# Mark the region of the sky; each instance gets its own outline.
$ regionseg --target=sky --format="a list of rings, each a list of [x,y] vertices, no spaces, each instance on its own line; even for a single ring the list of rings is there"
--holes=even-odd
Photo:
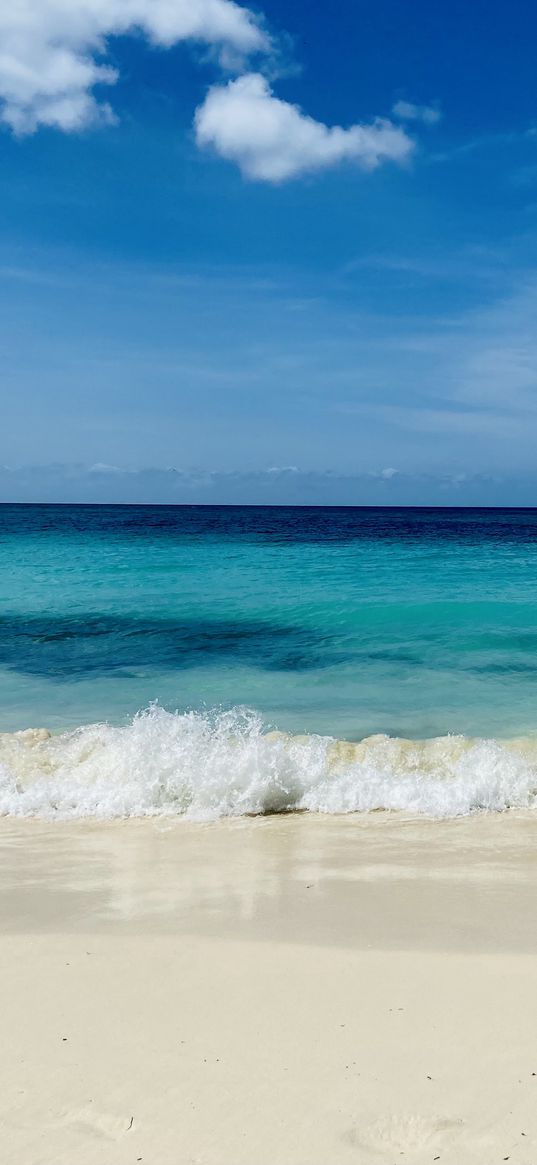
[[[0,500],[537,505],[537,84],[535,80],[537,14],[526,0],[472,1],[339,0],[337,6],[294,0],[267,0],[261,9],[221,0],[18,0],[0,10],[0,339],[1,353]]]

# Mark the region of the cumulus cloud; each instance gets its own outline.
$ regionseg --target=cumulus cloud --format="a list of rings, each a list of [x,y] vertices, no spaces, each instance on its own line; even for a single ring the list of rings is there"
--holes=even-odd
[[[401,163],[408,159],[414,144],[404,130],[387,120],[379,119],[368,125],[353,125],[349,128],[329,127],[303,113],[299,107],[277,98],[272,91],[266,78],[257,73],[250,73],[222,85],[214,85],[197,111],[195,121],[197,142],[201,146],[211,146],[223,157],[238,164],[245,177],[277,183],[304,173],[330,167],[348,159],[366,170],[373,170],[382,162],[389,160]]]
[[[399,100],[394,105],[392,109],[393,115],[400,120],[413,121],[421,122],[428,125],[437,124],[440,120],[442,115],[439,109],[435,106],[423,105],[418,105],[405,100]]]
[[[258,21],[250,11],[231,0],[6,0],[0,6],[0,119],[16,133],[32,133],[41,125],[53,126],[67,132],[80,129],[95,121],[114,119],[110,105],[94,94],[95,86],[111,86],[117,81],[117,71],[104,60],[108,37],[140,33],[155,45],[164,49],[188,38],[215,47],[223,54],[245,55],[269,49],[269,41]]]
[[[114,122],[115,115],[105,93],[118,81],[118,72],[107,55],[112,37],[140,34],[153,46],[166,49],[184,40],[196,41],[214,49],[223,67],[239,76],[213,86],[196,113],[195,128],[198,145],[211,147],[221,156],[236,163],[247,178],[276,183],[349,161],[368,171],[387,161],[402,163],[411,155],[414,144],[403,125],[380,117],[369,124],[330,127],[304,113],[300,107],[278,98],[261,72],[245,71],[253,54],[264,53],[274,63],[275,46],[258,16],[235,0],[7,0],[0,2],[0,122],[19,135],[33,133],[41,126],[50,126],[67,133],[78,131],[94,123]],[[435,122],[440,115],[434,108],[398,101],[393,114],[401,121]]]

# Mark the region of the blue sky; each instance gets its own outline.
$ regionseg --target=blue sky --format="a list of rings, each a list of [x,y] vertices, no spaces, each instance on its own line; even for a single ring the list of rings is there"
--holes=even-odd
[[[26,0],[22,16],[0,13],[0,35],[8,53],[0,67],[0,320],[4,421],[0,434],[0,496],[6,500],[291,501],[537,504],[534,444],[537,438],[537,88],[534,75],[537,17],[526,3],[342,1],[336,7],[268,0],[262,9],[242,9],[226,0]]]

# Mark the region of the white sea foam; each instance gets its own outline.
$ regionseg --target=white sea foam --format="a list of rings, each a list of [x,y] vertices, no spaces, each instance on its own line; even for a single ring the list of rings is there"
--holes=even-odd
[[[412,811],[434,817],[451,817],[481,809],[500,811],[510,807],[534,807],[537,803],[537,738],[505,742],[447,737],[422,742],[374,736],[355,744],[314,735],[300,737],[266,731],[257,714],[241,709],[218,715],[168,713],[157,706],[137,715],[131,723],[120,728],[98,723],[52,737],[45,729],[0,735],[0,814],[65,819],[86,817],[107,818],[173,815],[201,821],[221,817],[303,810],[333,814],[387,809]]]

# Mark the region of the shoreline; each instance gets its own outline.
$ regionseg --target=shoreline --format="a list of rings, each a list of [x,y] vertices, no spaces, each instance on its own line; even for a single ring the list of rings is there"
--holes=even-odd
[[[489,1165],[505,1159],[531,1165],[537,1154],[537,1022],[534,1004],[537,952],[535,824],[530,811],[436,821],[385,814],[357,817],[322,817],[311,814],[230,820],[203,825],[153,819],[100,823],[0,819],[0,985],[5,1003],[0,1112],[5,1156],[21,1165],[128,1165],[137,1161],[173,1165],[325,1165],[329,1162],[392,1165],[397,1161]]]
[[[416,740],[376,734],[357,742],[316,735],[292,735],[279,731],[266,731],[262,718],[254,711],[238,708],[219,713],[171,713],[154,705],[121,727],[97,722],[53,737],[46,728],[0,734],[0,816],[63,820],[181,817],[195,822],[305,810],[334,816],[383,810],[417,813],[432,819],[458,818],[480,810],[530,809],[537,805],[537,735],[505,741],[456,736]]]

